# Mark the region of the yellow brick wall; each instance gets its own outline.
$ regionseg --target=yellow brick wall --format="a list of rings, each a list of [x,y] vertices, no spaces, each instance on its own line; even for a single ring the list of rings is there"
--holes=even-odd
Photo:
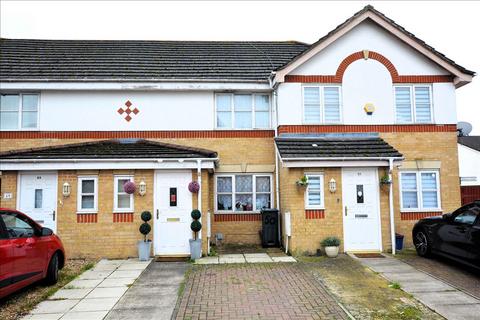
[[[16,209],[17,193],[17,171],[3,171],[0,177],[0,187],[1,185],[0,194],[0,207],[5,208]],[[12,193],[12,199],[4,199],[4,193]]]
[[[437,132],[433,133],[382,133],[381,137],[390,144],[402,153],[407,160],[437,160],[441,161],[440,176],[440,193],[442,209],[444,213],[453,211],[461,205],[460,185],[458,160],[457,137],[456,132]],[[408,221],[400,219],[400,206],[398,176],[398,169],[394,169],[394,183],[393,187],[394,197],[396,232],[406,235],[405,242],[407,246],[412,246],[411,234],[412,228],[416,221]]]
[[[337,168],[280,168],[280,194],[282,213],[291,211],[292,235],[289,245],[291,252],[298,253],[303,253],[307,252],[314,253],[320,246],[319,242],[326,236],[335,235],[343,240],[343,226],[341,190],[341,169]],[[441,162],[440,176],[441,200],[443,212],[450,212],[460,206],[460,192],[458,168],[457,143],[456,132],[437,133],[382,133],[381,137],[402,153],[407,161],[416,160],[436,160]],[[305,172],[323,172],[325,176],[324,180],[325,196],[325,219],[305,219],[304,189],[296,186],[295,181],[302,177]],[[395,168],[393,174],[393,186],[395,221],[395,231],[406,236],[405,241],[405,246],[412,246],[411,234],[412,228],[416,221],[401,220],[398,177],[399,170]],[[388,188],[381,187],[380,192],[380,203],[382,234],[383,251],[391,251],[391,240],[389,208],[389,197]],[[328,190],[328,181],[333,177],[337,182],[337,193],[331,194]],[[378,177],[382,177],[386,172],[386,168],[378,168]]]
[[[274,145],[273,138],[210,138],[208,139],[149,139],[151,140],[212,150],[218,153],[219,165],[243,165],[247,164],[264,165],[274,165]],[[203,189],[202,198],[202,224],[203,252],[207,251],[207,221],[206,216],[207,212],[211,212],[212,238],[216,232],[224,233],[226,242],[259,243],[258,231],[261,227],[261,221],[235,222],[214,222],[214,175],[203,169],[202,176]],[[0,151],[76,143],[94,140],[92,139],[10,139],[0,141]],[[138,225],[134,223],[136,227],[130,230],[133,235],[127,236],[125,241],[135,241],[138,231]],[[113,193],[105,204],[109,206],[101,209],[110,210],[111,219],[113,204]],[[133,252],[131,249],[122,249],[118,254],[127,255],[136,255],[136,247]],[[75,254],[86,254],[87,251],[81,248],[88,248],[88,245],[80,245]],[[153,202],[152,190],[147,181],[147,194],[144,198],[150,197]],[[97,225],[108,222],[99,213]],[[197,195],[193,194],[193,208],[197,208]],[[135,201],[135,208],[136,215],[142,211]],[[196,180],[197,172],[192,170],[192,179]],[[105,202],[103,194],[99,200],[99,204]],[[65,228],[65,236],[70,232],[76,232]],[[98,230],[91,226],[88,226],[87,230]],[[59,188],[63,183],[59,175]],[[99,249],[98,252],[106,252],[107,249]],[[136,216],[136,221],[141,222],[140,218]],[[71,200],[75,197],[72,190]],[[77,224],[81,226],[88,224]],[[116,251],[116,248],[109,251]],[[113,179],[109,184],[113,184]],[[153,214],[153,204],[151,209]],[[122,223],[114,223],[118,225]],[[76,241],[76,238],[71,241]]]
[[[113,258],[134,257],[138,255],[136,243],[143,238],[138,229],[142,221],[140,217],[141,212],[148,210],[154,214],[153,201],[153,170],[97,170],[99,191],[97,223],[77,223],[77,191],[78,187],[77,178],[84,172],[71,170],[58,172],[58,192],[60,196],[58,206],[57,232],[61,238],[68,257],[100,257]],[[147,183],[147,192],[145,196],[141,196],[135,193],[134,198],[134,222],[113,222],[114,174],[133,174],[135,182],[143,180]],[[71,195],[66,198],[62,196],[62,186],[67,181],[72,187]],[[149,235],[149,239],[153,239],[153,220],[151,220],[152,231]],[[84,174],[91,174],[96,172],[89,171]]]

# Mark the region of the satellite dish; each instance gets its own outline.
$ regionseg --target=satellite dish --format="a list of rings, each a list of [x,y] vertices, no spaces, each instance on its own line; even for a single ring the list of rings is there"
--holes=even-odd
[[[459,132],[459,136],[467,136],[471,133],[472,129],[472,125],[468,122],[465,122],[461,121],[463,122],[458,122],[457,127],[457,131]]]

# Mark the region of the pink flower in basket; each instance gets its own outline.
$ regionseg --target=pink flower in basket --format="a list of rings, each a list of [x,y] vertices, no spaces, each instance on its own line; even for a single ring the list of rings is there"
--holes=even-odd
[[[199,183],[197,181],[194,181],[190,182],[188,186],[188,190],[193,193],[197,193],[199,191],[200,187]]]
[[[131,194],[135,193],[136,189],[136,187],[135,183],[131,181],[127,181],[123,186],[124,192],[128,193],[126,194]]]

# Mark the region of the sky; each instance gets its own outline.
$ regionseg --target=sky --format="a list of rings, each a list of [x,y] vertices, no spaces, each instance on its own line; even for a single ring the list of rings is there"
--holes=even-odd
[[[311,43],[316,41],[366,5],[371,4],[421,39],[461,65],[476,72],[480,72],[480,44],[478,40],[480,31],[480,1],[341,1],[246,1],[242,2],[226,1],[178,1],[174,2],[156,1],[14,1],[0,0],[0,36],[6,38],[61,39],[187,40],[294,40]],[[477,76],[473,82],[457,90],[458,120],[473,123],[473,134],[480,135],[480,80]]]

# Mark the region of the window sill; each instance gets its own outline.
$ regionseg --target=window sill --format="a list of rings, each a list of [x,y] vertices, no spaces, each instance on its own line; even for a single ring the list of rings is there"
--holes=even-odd
[[[400,209],[400,212],[403,213],[413,213],[430,212],[442,212],[444,211],[440,208],[431,209],[427,208],[423,208],[421,209]]]
[[[260,211],[215,211],[214,214],[259,214],[262,212]]]
[[[273,128],[217,128],[217,127],[213,129],[215,130],[220,131],[226,130],[224,131],[270,131],[275,129]]]
[[[305,206],[305,210],[325,210],[325,207],[323,206],[318,206],[314,207],[310,206]]]
[[[128,209],[122,210],[118,209],[114,209],[113,212],[114,213],[134,213],[134,210],[132,209]]]
[[[75,213],[79,215],[84,214],[98,214],[98,210],[96,211],[78,211]]]
[[[40,131],[40,128],[21,128],[19,129],[0,129],[0,132],[8,132],[12,131],[16,132],[31,131]]]

